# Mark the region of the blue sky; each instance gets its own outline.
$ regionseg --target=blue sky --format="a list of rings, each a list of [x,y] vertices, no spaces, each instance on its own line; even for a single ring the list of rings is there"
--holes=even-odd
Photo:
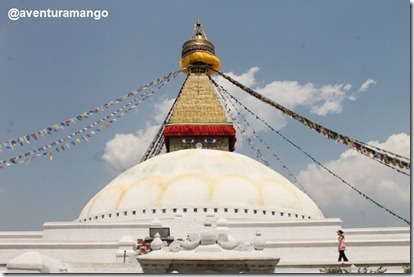
[[[209,39],[216,45],[216,54],[222,62],[221,70],[306,117],[336,131],[363,141],[373,143],[402,155],[410,156],[410,2],[401,0],[353,1],[320,0],[236,1],[0,1],[0,142],[38,131],[97,107],[131,91],[165,74],[178,69],[182,44],[189,39],[194,23],[200,18]],[[52,161],[43,157],[33,159],[27,164],[8,167],[0,171],[0,230],[41,230],[44,222],[74,220],[91,197],[124,170],[138,162],[173,99],[178,93],[185,78],[183,73],[132,112],[92,139],[55,155]],[[287,118],[251,99],[221,79],[216,79],[235,96],[263,116],[266,120],[322,163],[329,166],[350,183],[406,219],[410,218],[410,179],[359,155]],[[301,182],[328,217],[342,218],[344,227],[406,226],[406,224],[373,205],[345,186],[311,165],[311,160],[293,148],[282,139],[253,120],[253,125]],[[109,16],[98,20],[87,18],[22,18],[13,22],[6,14],[11,8],[26,9],[83,9],[108,10]],[[84,126],[75,125],[33,144],[0,153],[0,159],[6,159],[52,142]],[[237,152],[256,158],[255,154],[240,136]],[[267,151],[265,155],[274,170],[288,176],[277,161]],[[124,144],[132,149],[128,156],[119,156],[119,149]],[[327,103],[335,104],[333,109],[328,109]],[[104,115],[95,115],[91,122]]]

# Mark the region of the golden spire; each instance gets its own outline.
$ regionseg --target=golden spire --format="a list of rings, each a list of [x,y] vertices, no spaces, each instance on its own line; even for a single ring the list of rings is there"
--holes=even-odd
[[[197,148],[210,149],[226,151],[234,151],[236,139],[236,132],[231,122],[228,122],[223,108],[208,75],[215,73],[215,71],[208,68],[209,66],[217,70],[220,68],[220,61],[215,55],[214,45],[208,39],[199,20],[194,26],[190,40],[184,43],[182,50],[182,57],[180,64],[184,72],[189,75],[182,87],[170,119],[164,126],[164,135],[167,152]]]
[[[191,72],[205,72],[209,75],[214,74],[215,71],[207,68],[208,65],[216,70],[220,70],[220,61],[215,55],[215,48],[213,43],[208,40],[202,25],[199,20],[194,26],[192,34],[189,40],[184,43],[182,47],[182,57],[180,61],[180,66],[187,75]]]

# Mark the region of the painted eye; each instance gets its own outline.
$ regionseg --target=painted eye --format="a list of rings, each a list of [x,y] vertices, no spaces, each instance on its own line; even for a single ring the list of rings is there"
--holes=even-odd
[[[190,144],[194,143],[195,140],[191,138],[186,138],[182,140],[182,143],[186,144]]]
[[[216,139],[212,138],[205,138],[204,141],[204,143],[210,144],[214,144],[216,141]]]

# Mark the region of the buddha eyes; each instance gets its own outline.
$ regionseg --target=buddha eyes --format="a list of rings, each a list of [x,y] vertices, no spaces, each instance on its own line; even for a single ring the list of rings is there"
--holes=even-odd
[[[195,140],[191,138],[186,138],[181,141],[185,144],[191,144],[195,142]]]
[[[212,144],[216,143],[217,140],[213,138],[205,138],[201,140],[203,143],[208,144]],[[187,144],[192,144],[196,142],[197,141],[193,138],[184,138],[183,140],[182,138],[182,143]]]
[[[216,139],[211,138],[207,138],[203,140],[203,142],[208,144],[212,144],[216,142]]]

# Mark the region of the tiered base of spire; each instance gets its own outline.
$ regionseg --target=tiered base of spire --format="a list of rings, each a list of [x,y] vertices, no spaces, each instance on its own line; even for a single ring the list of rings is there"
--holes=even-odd
[[[170,121],[165,125],[164,132],[165,141],[167,152],[177,151],[177,150],[198,148],[219,150],[226,151],[235,151],[236,132],[232,124],[228,122],[223,108],[220,102],[208,76],[206,73],[190,73],[182,88],[173,111]]]

